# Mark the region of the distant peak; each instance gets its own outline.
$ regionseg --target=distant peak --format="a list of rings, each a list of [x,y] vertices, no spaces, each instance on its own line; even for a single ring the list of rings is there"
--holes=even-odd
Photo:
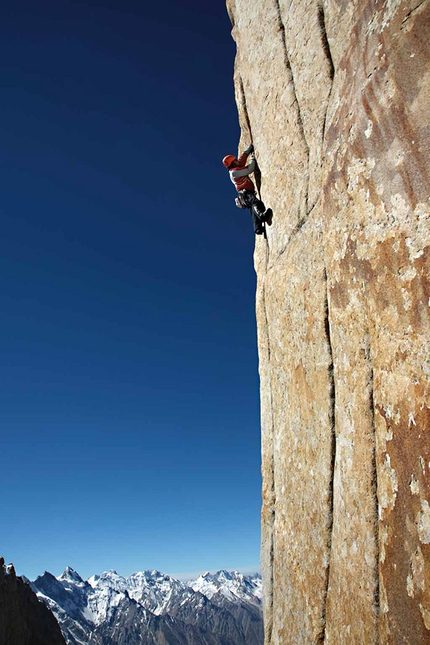
[[[35,583],[46,580],[57,580],[54,575],[45,570],[43,574],[38,576],[37,577],[35,581],[34,580]]]
[[[118,578],[120,577],[116,570],[112,569],[109,570],[105,571],[104,570],[101,574],[97,574],[93,576],[94,579],[101,580],[108,580],[114,578]]]
[[[67,566],[64,571],[58,579],[61,580],[67,580],[77,582],[83,582],[83,580],[79,574],[71,567]]]

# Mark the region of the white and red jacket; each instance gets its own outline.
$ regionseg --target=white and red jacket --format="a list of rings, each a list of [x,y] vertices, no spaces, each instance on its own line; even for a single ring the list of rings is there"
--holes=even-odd
[[[255,188],[253,183],[249,176],[255,169],[255,160],[252,160],[247,166],[246,163],[249,153],[245,152],[237,159],[237,165],[229,170],[230,179],[235,186],[237,191],[245,190],[255,192]]]

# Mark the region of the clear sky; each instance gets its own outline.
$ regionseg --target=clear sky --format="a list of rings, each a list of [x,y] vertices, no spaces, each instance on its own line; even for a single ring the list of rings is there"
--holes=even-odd
[[[226,568],[257,569],[259,564],[260,456],[258,374],[254,304],[253,233],[249,215],[234,208],[234,190],[220,161],[226,153],[235,153],[239,134],[232,78],[235,49],[223,0],[165,0],[158,2],[119,0],[14,1],[2,6],[0,49],[3,71],[1,98],[1,223],[0,284],[2,299],[0,322],[1,368],[0,446],[1,450],[0,488],[2,501],[0,553],[31,579],[46,569],[57,575],[69,564],[84,576],[112,568],[124,575],[152,567],[176,575]]]

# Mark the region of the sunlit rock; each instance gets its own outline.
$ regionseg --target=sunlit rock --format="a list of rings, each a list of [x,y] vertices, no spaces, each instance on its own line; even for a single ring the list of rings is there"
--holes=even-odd
[[[253,140],[261,173],[261,196],[273,210],[273,223],[256,242],[257,310],[261,389],[263,482],[262,551],[266,644],[331,643],[399,643],[422,644],[430,642],[429,405],[430,349],[429,290],[430,12],[429,1],[313,0],[227,0],[237,48],[235,87],[242,135],[240,149]]]

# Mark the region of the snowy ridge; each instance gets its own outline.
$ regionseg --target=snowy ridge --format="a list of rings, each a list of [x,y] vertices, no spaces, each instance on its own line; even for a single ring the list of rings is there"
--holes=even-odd
[[[113,590],[117,592],[127,593],[129,597],[156,615],[162,615],[166,612],[174,597],[186,591],[187,587],[183,583],[157,571],[144,571],[135,573],[126,578],[119,575],[114,571],[110,571],[90,577],[88,582],[98,595],[106,595],[107,590]]]
[[[246,576],[237,572],[220,571],[214,574],[206,573],[195,580],[184,583],[158,571],[139,571],[125,578],[112,569],[84,580],[69,566],[63,573],[57,578],[46,572],[31,584],[33,589],[57,617],[68,645],[113,645],[118,633],[129,633],[131,629],[135,635],[128,637],[127,644],[168,642],[214,645],[218,642],[227,642],[232,645],[258,645],[262,644],[261,579],[258,575]]]
[[[262,596],[262,582],[260,576],[246,576],[236,571],[228,572],[223,570],[213,574],[208,572],[200,576],[195,580],[189,583],[193,590],[201,593],[210,599],[212,599],[219,594],[223,596],[228,600],[233,601],[241,600],[260,605]]]

